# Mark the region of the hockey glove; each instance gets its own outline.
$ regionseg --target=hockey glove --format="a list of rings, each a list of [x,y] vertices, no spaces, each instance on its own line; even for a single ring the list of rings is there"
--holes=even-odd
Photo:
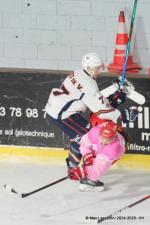
[[[135,122],[138,116],[138,111],[136,107],[133,106],[128,109],[125,109],[122,113],[122,120],[124,123],[131,122]]]
[[[87,153],[87,154],[83,156],[83,165],[84,167],[88,166],[92,166],[95,158],[96,157],[96,153],[92,150],[92,152],[91,153]]]
[[[68,169],[68,175],[70,179],[75,180],[79,180],[83,178],[85,178],[85,173],[84,168],[80,167],[71,167],[69,168]]]
[[[126,93],[122,91],[116,91],[115,93],[110,95],[108,98],[109,101],[111,106],[114,106],[112,107],[117,108],[119,105],[124,103],[126,99]]]

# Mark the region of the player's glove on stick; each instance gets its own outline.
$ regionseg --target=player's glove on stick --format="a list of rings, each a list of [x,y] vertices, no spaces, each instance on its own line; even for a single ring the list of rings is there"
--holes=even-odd
[[[94,152],[92,151],[91,153],[87,153],[87,154],[83,156],[83,166],[81,167],[72,167],[68,168],[68,175],[70,179],[75,180],[79,180],[85,178],[87,174],[87,168],[88,166],[92,166],[95,158],[96,156]]]
[[[117,91],[113,94],[111,94],[108,98],[109,101],[111,106],[115,107],[116,108],[121,104],[123,104],[125,102],[126,98],[126,93],[122,91],[119,90]]]

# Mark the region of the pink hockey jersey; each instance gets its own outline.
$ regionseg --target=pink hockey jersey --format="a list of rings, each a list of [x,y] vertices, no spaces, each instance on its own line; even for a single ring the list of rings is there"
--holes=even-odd
[[[87,167],[87,178],[88,178],[94,181],[98,180],[105,172],[107,172],[110,167],[114,161],[120,159],[121,157],[125,152],[125,141],[122,135],[118,133],[114,140],[110,143],[106,145],[102,145],[100,142],[100,137],[99,133],[102,126],[103,125],[99,125],[99,126],[94,127],[86,134],[82,136],[80,144],[80,150],[82,155],[84,156],[92,151],[94,151],[96,153],[96,157],[92,166]]]

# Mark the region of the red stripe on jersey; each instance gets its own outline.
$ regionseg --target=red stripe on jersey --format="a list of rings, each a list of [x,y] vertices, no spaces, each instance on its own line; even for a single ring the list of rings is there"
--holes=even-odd
[[[110,109],[106,110],[98,110],[100,111],[96,112],[96,115],[99,115],[103,113],[107,113],[115,111],[115,109]]]

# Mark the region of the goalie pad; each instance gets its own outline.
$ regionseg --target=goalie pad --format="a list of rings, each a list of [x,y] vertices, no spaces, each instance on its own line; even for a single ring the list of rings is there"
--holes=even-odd
[[[123,87],[120,86],[120,80],[117,81],[117,82],[102,90],[101,89],[101,94],[105,97],[107,98],[108,97],[112,94],[113,94],[117,91],[119,91],[122,87],[122,91],[126,93],[127,97],[128,98],[140,105],[143,105],[145,102],[145,97],[136,91],[135,90],[134,86],[127,80],[125,80],[125,83]]]

